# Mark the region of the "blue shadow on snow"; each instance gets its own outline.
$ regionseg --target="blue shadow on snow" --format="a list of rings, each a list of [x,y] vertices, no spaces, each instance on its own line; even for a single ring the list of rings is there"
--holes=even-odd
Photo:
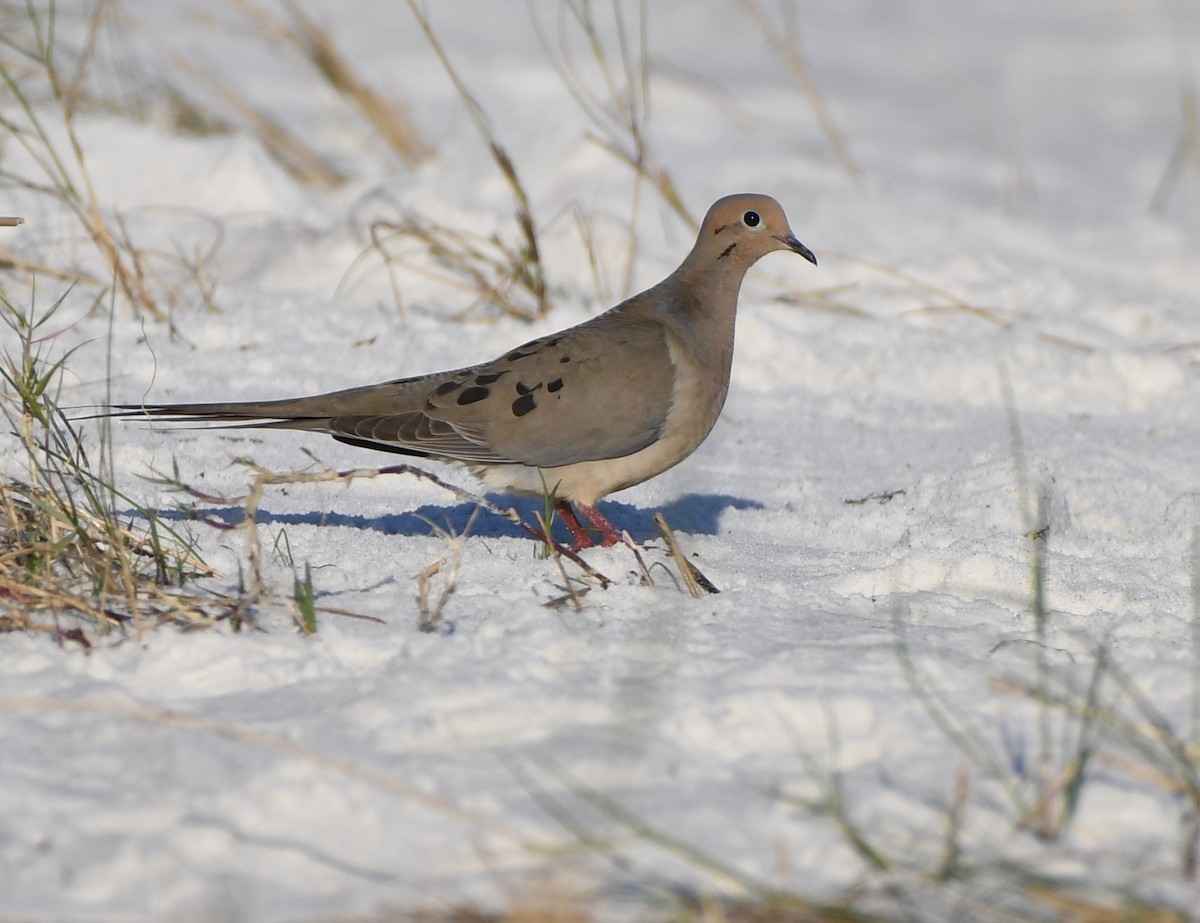
[[[433,532],[432,525],[457,534],[464,532],[476,508],[475,504],[463,502],[453,505],[425,505],[414,510],[372,517],[325,511],[275,514],[260,507],[256,520],[263,524],[331,526],[373,530],[389,535],[428,536]],[[720,515],[727,509],[760,509],[764,506],[756,501],[724,494],[705,494],[689,493],[658,509],[673,529],[684,533],[717,535]],[[617,528],[627,530],[635,541],[646,542],[657,536],[650,519],[654,511],[641,509],[631,504],[615,501],[602,501],[600,509]],[[471,535],[487,537],[526,537],[526,533],[508,520],[481,510],[471,529]],[[234,525],[241,522],[242,510],[237,507],[198,508],[195,516],[178,509],[157,511],[161,519],[174,521],[192,520],[198,516]],[[515,507],[525,522],[536,523],[535,513],[543,510],[539,498],[489,493],[488,499],[503,509]],[[555,535],[567,540],[565,527],[556,522]]]

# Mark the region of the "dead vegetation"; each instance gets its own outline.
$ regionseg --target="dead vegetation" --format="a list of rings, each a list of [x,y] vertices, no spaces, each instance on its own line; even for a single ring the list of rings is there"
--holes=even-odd
[[[897,651],[918,694],[974,769],[959,776],[945,815],[945,843],[935,867],[917,869],[876,830],[857,824],[835,771],[825,775],[821,798],[794,804],[836,825],[868,871],[858,892],[824,904],[773,891],[621,807],[614,800],[558,775],[558,781],[625,838],[650,844],[713,874],[712,893],[675,893],[663,920],[743,923],[815,923],[921,919],[922,908],[950,907],[984,921],[1061,920],[1077,923],[1173,923],[1187,919],[1183,909],[1134,894],[1092,894],[1020,864],[997,863],[987,881],[965,863],[961,823],[974,775],[1001,780],[1014,828],[1044,842],[1061,841],[1078,813],[1092,767],[1100,765],[1170,793],[1180,804],[1178,863],[1181,880],[1194,881],[1200,852],[1200,762],[1196,727],[1184,734],[1100,648],[1084,684],[1074,686],[1036,661],[1031,675],[997,679],[997,693],[1035,704],[1049,733],[1040,736],[1039,775],[1014,779],[970,720],[930,680],[897,623]],[[310,568],[297,567],[290,597],[273,590],[263,573],[264,551],[256,514],[265,492],[272,487],[395,475],[423,478],[541,540],[552,528],[547,517],[535,523],[410,465],[347,471],[273,472],[246,460],[251,485],[242,497],[214,498],[183,484],[176,474],[164,482],[200,501],[237,505],[244,512],[238,525],[211,520],[206,525],[243,531],[245,569],[236,591],[223,595],[199,589],[198,582],[215,574],[197,554],[195,538],[115,487],[103,448],[94,456],[58,402],[59,379],[71,356],[50,354],[57,305],[39,315],[4,301],[1,309],[18,346],[3,356],[3,410],[24,467],[0,476],[0,630],[42,633],[86,649],[100,639],[134,637],[163,624],[182,629],[252,625],[263,607],[285,608],[301,632],[317,632],[319,616],[349,614],[317,605]],[[94,4],[85,46],[69,53],[55,40],[53,3],[44,8],[29,0],[17,28],[0,37],[0,77],[16,108],[0,124],[41,170],[37,178],[0,169],[0,182],[63,204],[100,260],[104,274],[43,261],[0,242],[0,264],[27,282],[35,276],[75,281],[96,305],[118,296],[147,318],[167,319],[166,298],[124,219],[95,195],[77,127],[105,1]],[[630,233],[619,283],[605,281],[595,245],[588,245],[598,290],[629,290],[646,187],[687,225],[696,226],[666,166],[653,154],[647,131],[651,113],[645,6],[612,3],[608,28],[599,23],[599,7],[582,0],[563,0],[553,34],[534,16],[543,46],[590,127],[588,138],[631,169]],[[403,304],[399,269],[426,273],[463,295],[463,317],[488,310],[523,319],[542,317],[551,307],[531,199],[512,160],[418,5],[409,0],[413,14],[442,63],[513,196],[515,233],[481,236],[410,213],[373,224],[369,250],[386,265],[398,304]],[[324,27],[290,0],[276,13],[260,2],[243,1],[240,8],[280,46],[298,54],[365,121],[406,169],[433,155],[405,108],[372,87]],[[215,94],[299,182],[319,188],[334,188],[347,178],[329,157],[218,77],[180,61],[180,71]],[[780,33],[755,1],[744,1],[795,78],[845,172],[859,182],[863,173],[824,102],[802,54],[792,6]],[[463,535],[446,532],[444,553],[414,577],[419,629],[438,631],[462,573]],[[978,306],[926,280],[848,254],[832,256],[895,280],[934,302],[914,310],[922,314],[954,312],[1003,328],[1030,320],[1006,309]],[[586,904],[515,904],[509,911],[492,913],[466,908],[372,918],[453,923],[592,920]],[[1165,209],[1176,187],[1197,174],[1196,94],[1183,93],[1184,129],[1153,199],[1155,210]],[[550,543],[564,594],[555,603],[582,608],[584,593],[612,582],[576,554]],[[668,526],[655,520],[685,587],[696,598],[717,591],[686,557]],[[837,290],[783,296],[810,307],[864,314]],[[207,732],[213,727],[148,709],[140,718]],[[988,907],[986,895],[999,879],[1012,904]],[[587,846],[612,842],[581,825],[571,833]],[[1031,601],[1036,641],[1048,615],[1036,594]],[[260,737],[250,742],[296,756],[299,746]],[[1035,590],[1044,545],[1031,531]],[[371,781],[410,798],[393,780],[376,772]],[[199,110],[198,121],[230,130],[231,123]],[[590,215],[579,215],[586,241],[595,234]],[[732,881],[750,896],[729,897],[722,888]],[[632,548],[644,581],[655,573]],[[14,227],[20,219],[0,218],[0,227]]]
[[[18,174],[0,166],[0,182],[56,201],[66,208],[101,258],[110,284],[74,267],[52,266],[21,255],[0,243],[0,265],[16,269],[31,277],[37,273],[90,285],[112,285],[138,311],[158,321],[167,316],[148,279],[148,270],[119,213],[105,207],[96,193],[76,124],[99,30],[106,12],[106,2],[99,0],[94,4],[84,45],[73,53],[62,50],[56,42],[57,5],[53,2],[44,7],[27,0],[24,19],[15,18],[16,27],[0,36],[0,81],[15,105],[15,115],[0,115],[0,126],[21,146],[40,172],[40,177]],[[96,295],[97,304],[105,298],[105,288]]]
[[[6,301],[0,303],[5,326],[17,337],[18,349],[4,353],[0,367],[0,403],[25,463],[25,473],[0,477],[0,628],[47,632],[89,647],[89,635],[139,634],[166,621],[186,628],[211,624],[222,616],[225,602],[187,589],[196,579],[213,574],[195,552],[192,541],[114,487],[102,464],[89,458],[77,431],[58,405],[57,391],[67,355],[51,361],[45,344],[53,337],[49,326],[61,301],[39,316],[19,311]]]

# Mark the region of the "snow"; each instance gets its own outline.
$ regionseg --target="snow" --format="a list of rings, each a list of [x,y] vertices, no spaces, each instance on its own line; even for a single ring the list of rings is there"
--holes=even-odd
[[[826,900],[857,884],[894,880],[918,893],[941,858],[948,813],[965,778],[962,849],[1000,904],[1016,899],[1003,863],[1018,862],[1086,894],[1124,893],[1186,909],[1200,905],[1200,887],[1180,872],[1189,802],[1161,778],[1179,765],[1130,747],[1132,731],[1102,733],[1076,818],[1057,843],[1023,830],[1010,788],[1032,800],[1043,710],[995,681],[1049,682],[1082,704],[1100,650],[1196,752],[1192,534],[1200,524],[1197,490],[1200,312],[1200,169],[1192,159],[1160,212],[1149,207],[1185,124],[1181,106],[1200,47],[1200,6],[1183,2],[806,2],[797,23],[813,74],[867,179],[858,186],[838,164],[794,81],[740,4],[669,1],[648,9],[651,149],[697,215],[719,194],[755,189],[776,196],[821,267],[773,254],[743,287],[732,393],[710,439],[681,466],[606,501],[607,515],[644,543],[656,586],[642,586],[628,548],[585,552],[615,584],[565,606],[559,569],[509,524],[483,513],[460,544],[475,506],[407,476],[267,489],[259,512],[267,580],[286,592],[295,570],[275,548],[283,534],[297,569],[310,562],[319,604],[380,620],[321,615],[316,637],[302,637],[281,607],[258,612],[260,631],[154,632],[101,639],[89,654],[19,633],[0,637],[0,917],[54,920],[324,920],[413,908],[512,907],[563,894],[602,915],[660,915],[668,886],[737,895],[739,884],[633,832],[597,796],[752,881]],[[253,32],[230,6],[124,0],[107,39],[131,73],[170,74],[177,55],[219,73],[348,173],[345,186],[320,192],[291,179],[247,130],[204,138],[111,112],[82,114],[79,132],[99,199],[126,216],[133,239],[161,254],[202,255],[216,310],[206,304],[185,259],[153,258],[157,281],[175,294],[171,328],[117,309],[111,331],[83,288],[68,296],[69,404],[101,404],[111,356],[113,401],[272,397],[323,391],[487,359],[514,343],[584,320],[619,296],[636,186],[630,169],[584,137],[591,128],[538,43],[531,14],[554,36],[560,4],[429,3],[431,25],[529,187],[555,306],[545,319],[451,319],[468,296],[407,272],[399,307],[377,258],[363,257],[372,220],[420,219],[515,241],[511,191],[405,5],[368,0],[311,9],[374,87],[410,106],[435,156],[409,171],[294,53]],[[245,492],[244,456],[278,470],[384,465],[395,460],[302,434],[175,431],[129,424],[114,432],[118,484],[170,516],[175,498],[142,479],[178,463],[183,480],[215,495]],[[58,205],[9,188],[3,211],[27,218],[6,245],[104,270]],[[631,289],[658,281],[687,251],[691,231],[643,184]],[[694,600],[676,586],[649,517],[660,509],[720,594]],[[416,574],[447,554],[462,557],[440,631],[419,632]],[[219,588],[234,589],[243,548],[238,534],[194,526]],[[851,823],[897,864],[888,877],[870,869],[822,804],[837,785]],[[1034,633],[1029,531],[1047,525],[1046,639]],[[903,638],[924,691],[982,742],[966,754],[934,719],[906,674]],[[1078,718],[1049,710],[1055,772],[1067,765]],[[609,279],[597,288],[572,208],[589,217]],[[1101,703],[1142,728],[1151,720],[1106,676]],[[0,165],[23,176],[36,168],[8,141]],[[917,917],[954,918],[930,896]],[[62,30],[83,29],[79,11],[62,11]],[[450,482],[476,489],[467,473],[437,469]],[[600,837],[619,862],[575,836]],[[997,755],[999,778],[971,757]]]

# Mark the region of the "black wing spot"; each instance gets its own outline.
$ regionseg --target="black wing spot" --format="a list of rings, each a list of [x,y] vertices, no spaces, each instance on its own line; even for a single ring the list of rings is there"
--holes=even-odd
[[[524,393],[512,403],[511,408],[514,416],[520,417],[530,412],[536,408],[536,403],[532,393]]]
[[[439,396],[444,396],[451,393],[461,387],[461,382],[451,380],[443,383],[436,388],[434,393]]]
[[[553,393],[562,389],[564,383],[562,378],[551,380],[547,385],[547,392]]]
[[[532,355],[536,354],[537,349],[533,349],[526,351],[520,349],[516,349],[504,356],[504,361],[510,362],[514,362]]]
[[[519,381],[516,385],[516,390],[519,395],[527,395],[532,393],[542,387],[542,383],[540,382],[533,386],[529,386]]]
[[[729,255],[737,246],[736,241],[728,246],[719,254],[718,259],[722,259]]]
[[[475,385],[482,386],[486,386],[492,384],[508,372],[505,370],[497,373],[481,374],[476,376],[474,380]]]
[[[489,396],[490,392],[488,388],[482,387],[469,387],[460,394],[457,399],[457,404],[462,405],[468,405],[483,400]]]

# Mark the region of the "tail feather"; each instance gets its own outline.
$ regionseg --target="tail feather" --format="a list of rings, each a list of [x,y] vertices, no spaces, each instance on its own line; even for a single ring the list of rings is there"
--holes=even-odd
[[[310,410],[299,412],[292,408],[272,405],[297,403],[292,401],[275,402],[155,404],[134,405],[130,404],[113,405],[106,416],[129,420],[166,421],[183,424],[223,424],[228,427],[277,428],[310,428],[307,424],[319,420],[329,421],[330,415],[320,415]]]
[[[167,423],[206,429],[285,429],[324,433],[350,445],[408,455],[434,458],[468,464],[513,463],[517,460],[496,453],[478,431],[476,426],[431,419],[425,412],[429,391],[447,378],[446,374],[398,381],[301,398],[243,402],[205,402],[170,404],[115,404],[102,416]]]
[[[234,402],[205,402],[169,404],[124,404],[112,406],[111,416],[129,419],[167,420],[182,423],[204,423],[237,425],[259,425],[277,428],[316,429],[334,417],[389,414],[421,409],[431,388],[446,375],[412,378],[305,397],[262,401]]]

